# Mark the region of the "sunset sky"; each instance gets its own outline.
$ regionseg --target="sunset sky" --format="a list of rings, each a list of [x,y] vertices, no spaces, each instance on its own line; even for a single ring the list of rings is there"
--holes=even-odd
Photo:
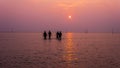
[[[90,32],[111,32],[113,28],[115,32],[120,32],[120,0],[0,0],[0,31],[11,31],[12,29],[15,31],[23,31],[30,32],[28,31],[36,32],[40,32],[46,30],[50,30],[55,31],[59,30],[69,32],[83,32],[86,30],[88,30]]]

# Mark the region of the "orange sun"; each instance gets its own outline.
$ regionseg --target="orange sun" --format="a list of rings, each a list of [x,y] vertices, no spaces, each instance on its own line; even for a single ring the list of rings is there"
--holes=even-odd
[[[69,16],[67,17],[70,19],[73,17]]]

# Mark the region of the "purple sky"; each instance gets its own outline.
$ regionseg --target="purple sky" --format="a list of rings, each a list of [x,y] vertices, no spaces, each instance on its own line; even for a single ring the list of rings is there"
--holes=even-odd
[[[115,32],[120,32],[120,0],[0,0],[0,31],[11,31],[12,28],[15,31],[33,31],[37,32],[47,30],[58,31],[56,30],[75,32],[83,32],[87,30],[90,32],[111,32],[112,28],[113,28]],[[69,16],[71,16],[71,19],[69,19]]]

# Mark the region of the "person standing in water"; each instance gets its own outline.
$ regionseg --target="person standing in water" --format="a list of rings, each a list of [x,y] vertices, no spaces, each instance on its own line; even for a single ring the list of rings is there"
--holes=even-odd
[[[45,40],[47,39],[47,35],[46,31],[44,31],[43,36]]]
[[[59,34],[59,38],[61,41],[62,36],[62,32],[60,30]]]
[[[49,34],[49,39],[51,39],[51,35],[52,35],[51,31],[49,29],[48,36]]]

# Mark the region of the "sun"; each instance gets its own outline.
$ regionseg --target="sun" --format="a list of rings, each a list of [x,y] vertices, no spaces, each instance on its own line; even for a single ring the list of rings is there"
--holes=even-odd
[[[67,17],[70,19],[73,17],[70,15]]]

